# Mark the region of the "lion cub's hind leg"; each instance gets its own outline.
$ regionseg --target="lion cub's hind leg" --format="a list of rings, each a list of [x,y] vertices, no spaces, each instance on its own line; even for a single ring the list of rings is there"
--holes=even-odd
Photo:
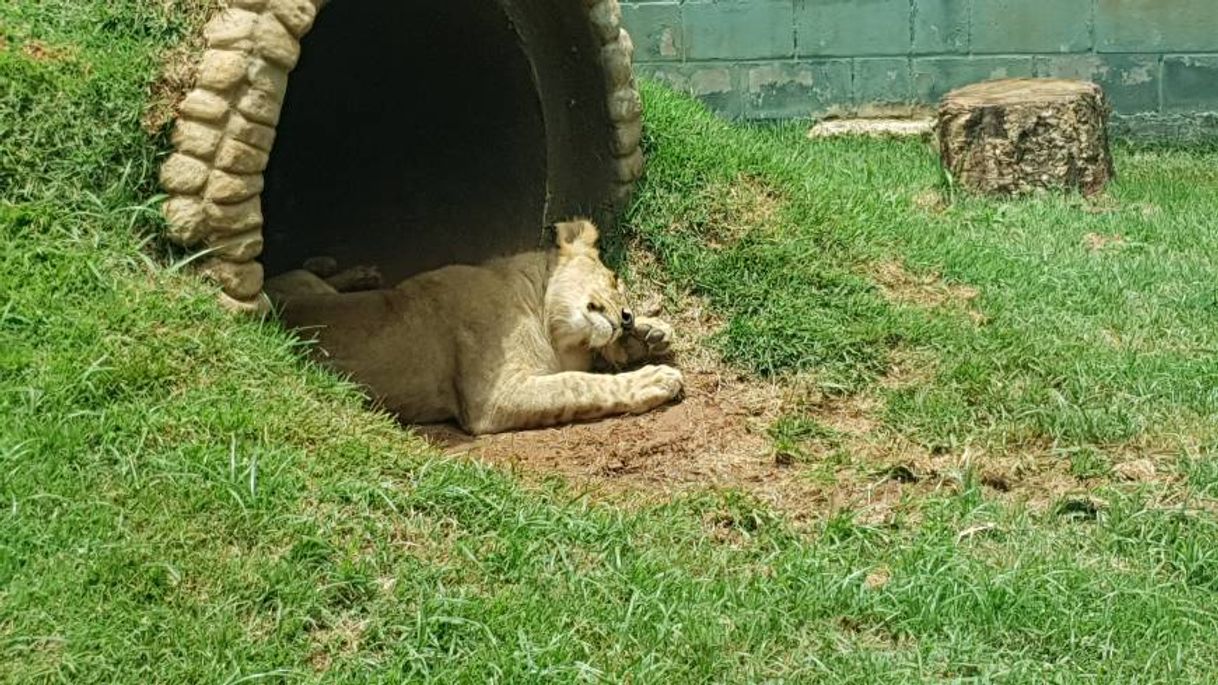
[[[383,278],[378,268],[371,265],[361,265],[344,269],[324,279],[336,292],[356,292],[380,289],[383,284]]]
[[[494,405],[484,408],[485,413],[466,417],[466,429],[475,434],[559,425],[623,414],[641,414],[661,406],[678,397],[682,389],[683,379],[681,372],[671,366],[650,365],[633,371],[617,374],[603,374],[580,372],[566,372],[532,377],[521,383],[508,383],[496,393],[499,399]]]
[[[345,293],[379,289],[383,283],[382,275],[376,266],[366,265],[355,266],[339,270],[336,260],[331,257],[315,257],[305,261],[303,268],[290,271],[268,279],[264,285],[264,290],[274,301],[279,301],[286,297],[307,295]]]
[[[337,260],[330,256],[317,256],[304,261],[302,266],[304,270],[311,272],[322,279],[338,292],[354,292],[378,289],[382,287],[383,279],[379,269],[373,265],[359,265],[345,269],[340,269]]]
[[[339,292],[323,279],[312,272],[302,269],[296,269],[267,279],[264,284],[264,292],[275,302],[280,302],[285,299],[297,296],[323,294],[334,294]]]

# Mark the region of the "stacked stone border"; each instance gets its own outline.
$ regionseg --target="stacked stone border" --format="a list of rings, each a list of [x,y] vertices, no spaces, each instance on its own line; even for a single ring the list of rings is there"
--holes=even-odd
[[[197,64],[197,83],[180,104],[171,140],[174,151],[161,166],[161,183],[168,196],[163,208],[170,239],[176,244],[201,251],[200,271],[222,287],[221,302],[231,310],[263,313],[268,303],[262,293],[264,272],[258,260],[263,248],[261,192],[290,75],[300,58],[301,41],[329,0],[230,0],[203,28],[206,50]],[[609,115],[616,129],[608,143],[615,159],[616,183],[612,195],[619,203],[625,202],[643,169],[641,100],[634,81],[632,62],[634,47],[629,34],[622,28],[619,0],[582,0],[590,23],[602,46],[600,59],[608,95]]]

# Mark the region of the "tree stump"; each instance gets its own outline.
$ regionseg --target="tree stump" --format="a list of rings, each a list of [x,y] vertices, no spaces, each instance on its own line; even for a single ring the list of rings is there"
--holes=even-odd
[[[1108,104],[1101,88],[1094,83],[1074,80],[1025,78],[988,81],[960,88],[947,94],[940,105],[936,127],[943,167],[950,172],[958,185],[976,192],[1001,195],[1020,194],[1039,188],[1079,189],[1085,196],[1099,192],[1115,174],[1107,134]]]

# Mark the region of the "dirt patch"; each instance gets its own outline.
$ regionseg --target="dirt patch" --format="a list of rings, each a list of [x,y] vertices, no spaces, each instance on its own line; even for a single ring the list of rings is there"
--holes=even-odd
[[[150,135],[158,135],[174,120],[178,106],[195,84],[197,63],[205,48],[202,32],[198,31],[165,52],[161,57],[161,70],[151,86],[147,105],[141,120],[142,129]],[[226,0],[160,0],[161,10],[166,16],[188,16],[196,18],[199,26],[209,17],[233,3]]]
[[[864,585],[867,589],[874,590],[880,589],[887,585],[891,579],[891,572],[885,567],[880,567],[875,569],[866,576],[864,580]]]
[[[600,479],[670,492],[689,486],[731,486],[780,476],[764,429],[775,416],[779,404],[755,392],[747,383],[706,371],[686,371],[687,393],[684,401],[647,414],[541,430],[516,432],[482,437],[474,440],[450,428],[429,428],[425,434],[452,453],[474,453],[487,461],[529,471],[563,474],[577,481]]]
[[[879,286],[884,296],[890,301],[927,309],[952,309],[961,311],[978,324],[984,323],[986,317],[974,305],[980,293],[976,287],[963,284],[952,284],[944,282],[938,273],[914,274],[898,261],[883,261],[869,266],[867,273]]]
[[[74,59],[75,55],[75,50],[63,47],[57,47],[35,40],[24,44],[22,47],[22,54],[27,58],[33,61],[42,62],[65,61]]]
[[[1112,235],[1103,235],[1095,233],[1087,233],[1083,238],[1083,245],[1089,252],[1096,253],[1118,248],[1126,245],[1126,241],[1124,237],[1118,234]]]
[[[450,425],[419,428],[421,435],[449,454],[471,457],[537,480],[556,474],[588,492],[616,500],[623,495],[652,502],[668,500],[676,495],[708,490],[739,490],[796,520],[817,520],[845,509],[860,523],[880,525],[918,516],[908,497],[912,492],[928,493],[947,485],[934,470],[918,466],[926,452],[914,446],[875,436],[877,422],[865,414],[867,403],[850,401],[811,410],[815,417],[843,435],[842,442],[809,442],[794,455],[776,450],[766,430],[793,402],[788,388],[686,367],[687,395],[683,401],[651,413],[568,426],[471,438]],[[719,540],[732,541],[742,523],[725,514],[707,521],[708,530]]]
[[[911,200],[914,207],[925,212],[933,214],[941,214],[947,211],[951,205],[949,198],[942,192],[937,189],[927,189],[914,195]]]
[[[1119,202],[1112,196],[1106,192],[1102,192],[1092,196],[1081,199],[1081,207],[1082,211],[1088,214],[1103,215],[1119,212],[1122,208]]]
[[[347,658],[358,652],[368,625],[368,620],[342,616],[334,625],[326,627],[315,626],[310,633],[311,653],[309,659],[310,664],[316,672],[325,672],[329,670],[335,658]]]
[[[1133,482],[1153,482],[1159,470],[1154,460],[1149,458],[1141,458],[1117,464],[1113,468],[1114,474],[1122,480]]]
[[[151,86],[149,99],[141,120],[141,126],[146,133],[153,135],[159,134],[174,120],[178,106],[195,84],[196,76],[195,62],[202,50],[202,43],[188,42],[171,49],[162,57],[162,68],[157,78]]]
[[[1134,206],[1142,217],[1146,219],[1152,219],[1160,216],[1163,212],[1161,207],[1152,203],[1143,202],[1135,204]]]
[[[889,354],[888,367],[883,377],[879,379],[878,385],[884,389],[895,390],[911,387],[930,382],[939,370],[939,356],[928,350],[902,347],[898,347]]]
[[[756,176],[741,174],[730,180],[710,184],[700,194],[698,202],[707,209],[684,225],[671,227],[673,231],[694,234],[711,249],[721,249],[733,245],[747,234],[765,233],[773,230],[787,201],[780,191]]]

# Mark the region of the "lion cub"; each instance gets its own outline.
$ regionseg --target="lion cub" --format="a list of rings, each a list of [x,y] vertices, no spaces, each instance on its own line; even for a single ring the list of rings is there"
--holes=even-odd
[[[285,324],[314,334],[324,361],[362,384],[378,402],[408,424],[456,420],[468,433],[479,434],[553,425],[628,413],[643,413],[675,399],[682,390],[682,373],[668,365],[648,365],[633,371],[612,374],[590,373],[595,364],[606,362],[614,368],[662,358],[668,353],[673,333],[667,322],[632,315],[617,277],[599,260],[597,228],[583,219],[556,224],[554,248],[493,260],[479,266],[452,265],[411,277],[393,288],[344,293],[309,271],[298,270],[267,280],[266,291],[279,308]]]

